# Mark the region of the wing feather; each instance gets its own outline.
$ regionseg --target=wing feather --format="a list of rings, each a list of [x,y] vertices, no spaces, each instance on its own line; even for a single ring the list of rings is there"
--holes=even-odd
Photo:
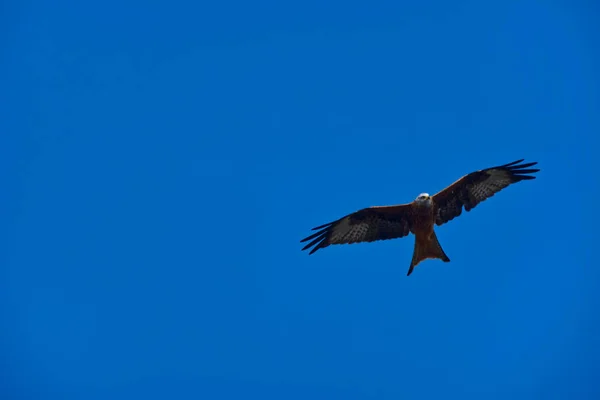
[[[335,221],[312,228],[317,232],[301,240],[301,242],[311,241],[301,250],[306,250],[313,247],[309,254],[313,254],[317,250],[336,244],[348,244],[400,238],[408,235],[411,230],[411,223],[412,207],[410,203],[392,206],[379,206],[366,208],[345,216]]]
[[[522,163],[523,159],[510,163],[473,172],[464,176],[445,189],[434,195],[433,200],[437,209],[436,224],[441,225],[461,215],[463,207],[468,212],[479,204],[510,185],[521,181],[535,179],[531,174],[540,171],[529,167],[533,167],[538,162]]]

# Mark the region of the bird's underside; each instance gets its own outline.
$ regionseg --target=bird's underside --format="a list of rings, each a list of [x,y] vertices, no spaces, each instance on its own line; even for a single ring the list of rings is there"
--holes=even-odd
[[[510,185],[525,180],[536,179],[532,174],[540,169],[531,169],[537,162],[522,164],[522,159],[511,163],[476,171],[462,177],[446,188],[432,196],[426,193],[419,195],[413,202],[400,205],[368,207],[347,215],[335,221],[313,228],[316,232],[300,241],[303,242],[311,241],[301,250],[311,249],[309,255],[331,245],[379,241],[405,237],[412,233],[415,237],[413,256],[407,274],[410,275],[418,264],[427,259],[439,259],[445,262],[450,261],[439,243],[434,227],[442,225],[461,215],[463,209],[468,212],[484,201]]]

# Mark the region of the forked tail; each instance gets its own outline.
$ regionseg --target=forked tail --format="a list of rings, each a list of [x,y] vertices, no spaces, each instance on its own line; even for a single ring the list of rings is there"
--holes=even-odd
[[[423,239],[419,237],[415,237],[415,245],[412,260],[407,275],[408,276],[412,273],[414,268],[422,261],[426,259],[440,259],[445,262],[449,262],[450,260],[443,250],[437,238],[435,231],[434,231],[430,239]]]

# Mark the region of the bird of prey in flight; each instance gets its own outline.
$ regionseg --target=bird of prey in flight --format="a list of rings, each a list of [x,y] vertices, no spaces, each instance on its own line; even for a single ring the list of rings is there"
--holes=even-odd
[[[469,173],[433,196],[423,193],[410,203],[387,206],[375,206],[362,209],[332,222],[313,228],[317,232],[301,240],[301,242],[311,241],[301,250],[306,250],[313,247],[309,254],[331,245],[378,241],[405,237],[411,233],[415,235],[413,255],[407,274],[408,277],[419,263],[427,259],[440,259],[444,262],[450,261],[441,246],[434,230],[434,225],[442,225],[461,215],[463,207],[468,212],[479,204],[510,185],[525,180],[536,179],[532,174],[540,170],[530,168],[538,162],[522,163],[522,159],[510,163]]]

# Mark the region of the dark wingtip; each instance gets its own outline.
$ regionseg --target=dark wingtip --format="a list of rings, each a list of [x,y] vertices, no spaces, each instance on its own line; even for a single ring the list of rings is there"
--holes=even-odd
[[[307,241],[312,240],[307,244],[303,247],[301,251],[307,250],[314,246],[309,253],[309,256],[318,250],[327,246],[327,243],[326,243],[329,232],[329,228],[333,225],[333,222],[311,229],[314,230],[320,229],[320,230],[300,240],[300,243],[303,243]]]
[[[499,166],[501,167],[509,167],[519,163],[523,161],[524,161],[524,159],[521,159],[514,161],[510,163]]]
[[[539,163],[537,161],[531,162],[520,164],[519,163],[511,165],[508,169],[513,175],[521,180],[535,179],[536,177],[529,174],[533,174],[538,172],[541,170],[538,168],[531,168]]]
[[[326,228],[332,225],[335,221],[331,222],[312,228],[311,230],[319,230],[325,228]]]
[[[513,178],[517,179],[517,181],[534,179],[537,177],[529,175],[541,171],[537,168],[529,168],[538,164],[538,161],[533,162],[521,163],[526,159],[520,159],[510,163],[490,168],[487,170],[496,169],[503,169],[507,171],[511,174]]]
[[[300,240],[300,243],[303,243],[307,241],[312,240],[312,241],[303,247],[301,251],[305,251],[314,246],[314,248],[309,252],[309,256],[320,249],[328,246],[327,240],[332,226],[339,220],[337,220],[315,227],[310,230],[314,231],[318,231]]]

